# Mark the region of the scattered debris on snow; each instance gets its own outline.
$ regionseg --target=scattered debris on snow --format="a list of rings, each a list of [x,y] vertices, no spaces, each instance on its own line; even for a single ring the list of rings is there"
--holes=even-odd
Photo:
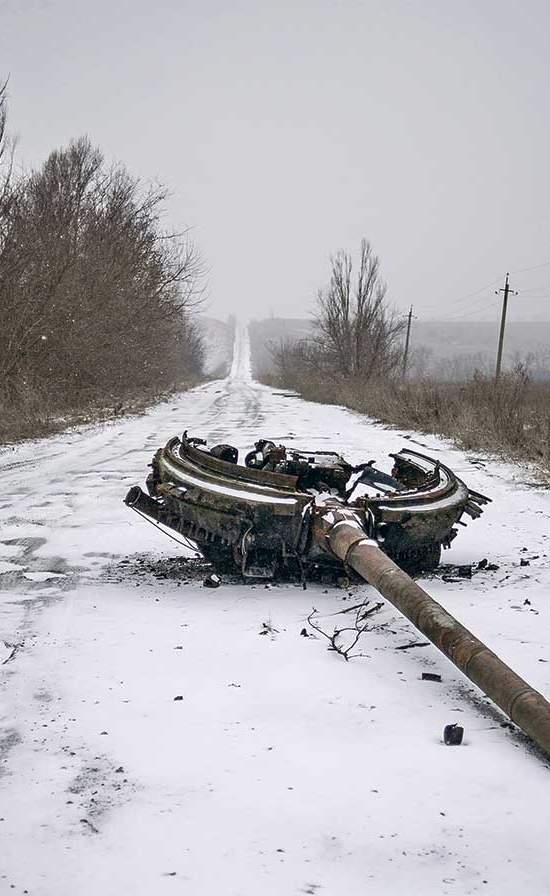
[[[455,723],[453,723],[445,726],[443,736],[445,745],[461,745],[463,738],[464,728]]]

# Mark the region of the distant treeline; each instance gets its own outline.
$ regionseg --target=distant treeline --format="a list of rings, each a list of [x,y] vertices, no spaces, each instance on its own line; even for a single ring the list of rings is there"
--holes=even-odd
[[[309,321],[286,322],[275,319],[253,322],[250,326],[252,354],[255,375],[264,382],[282,388],[295,390],[307,399],[324,403],[342,404],[385,423],[447,436],[466,448],[494,452],[506,457],[534,462],[546,471],[550,471],[550,381],[543,376],[544,364],[534,370],[538,376],[532,375],[527,364],[518,361],[495,382],[493,367],[477,366],[472,355],[464,365],[443,357],[442,365],[427,372],[426,367],[409,357],[407,376],[403,376],[403,326],[385,300],[385,285],[380,281],[378,260],[364,241],[356,269],[349,253],[341,252],[332,259],[330,282],[319,292],[313,318]],[[441,340],[445,339],[445,326],[442,322]]]
[[[409,380],[432,379],[439,381],[466,382],[476,372],[489,376],[494,373],[499,323],[491,322],[433,321],[418,319],[412,325],[411,348],[407,367]],[[504,349],[504,369],[512,370],[519,362],[534,380],[550,379],[550,321],[508,321]],[[273,347],[278,347],[282,340],[296,342],[312,336],[315,320],[304,318],[282,318],[272,317],[251,322],[252,344],[252,360],[255,373],[260,376],[270,376],[276,371]]]
[[[162,188],[146,188],[121,165],[107,165],[101,152],[85,137],[74,141],[66,148],[53,151],[40,169],[16,174],[12,147],[6,137],[6,87],[0,90],[0,364],[0,437],[28,433],[33,421],[80,409],[94,402],[118,404],[133,394],[158,392],[200,377],[205,353],[193,313],[200,300],[201,264],[197,251],[184,235],[164,233],[161,222],[166,195]]]

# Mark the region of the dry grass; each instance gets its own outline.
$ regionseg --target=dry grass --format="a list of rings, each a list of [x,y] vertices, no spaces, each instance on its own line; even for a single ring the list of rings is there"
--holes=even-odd
[[[309,400],[343,405],[386,423],[405,428],[449,437],[466,450],[490,451],[504,458],[535,463],[548,475],[550,471],[550,382],[532,382],[522,368],[502,376],[497,386],[492,378],[477,374],[464,383],[445,383],[429,380],[402,382],[398,380],[364,383],[346,379],[322,378],[309,375],[296,381],[275,381],[277,385],[294,388]]]
[[[129,391],[124,394],[110,394],[100,397],[81,398],[80,402],[52,404],[51,399],[35,394],[19,397],[18,401],[3,401],[0,395],[0,445],[16,443],[28,439],[45,437],[62,431],[72,426],[83,425],[144,412],[149,406],[164,400],[169,400],[174,392],[184,391],[197,384],[198,380],[181,382],[170,390],[159,391],[154,389]]]

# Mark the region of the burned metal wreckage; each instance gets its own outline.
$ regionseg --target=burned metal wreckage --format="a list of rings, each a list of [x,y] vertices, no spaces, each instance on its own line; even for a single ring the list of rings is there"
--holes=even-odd
[[[148,518],[194,541],[201,552],[219,571],[235,570],[247,578],[270,579],[281,574],[308,576],[321,569],[342,570],[342,563],[319,536],[328,512],[348,509],[356,516],[365,534],[401,567],[411,571],[434,569],[439,562],[442,547],[449,547],[464,513],[477,518],[488,499],[473,491],[440,462],[408,449],[393,455],[392,475],[377,470],[371,461],[353,466],[336,453],[299,450],[261,439],[240,466],[237,449],[229,445],[218,445],[208,450],[204,441],[184,434],[156,452],[147,481],[148,495],[137,486],[129,490],[125,503]]]
[[[352,570],[387,599],[550,756],[550,704],[426,592],[406,571],[431,569],[438,565],[442,545],[449,546],[464,513],[476,519],[489,499],[465,486],[446,466],[412,450],[403,450],[392,456],[394,463],[391,475],[376,470],[371,462],[352,466],[336,453],[295,450],[261,439],[240,466],[236,448],[220,444],[208,450],[203,440],[184,436],[172,439],[155,454],[147,481],[148,495],[135,485],[126,496],[125,503],[157,525],[193,540],[205,557],[219,569],[238,570],[246,579],[271,578],[285,572],[305,578],[320,570]]]

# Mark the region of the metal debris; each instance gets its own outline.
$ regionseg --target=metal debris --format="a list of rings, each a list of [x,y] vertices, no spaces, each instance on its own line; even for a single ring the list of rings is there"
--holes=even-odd
[[[225,443],[208,449],[203,439],[184,435],[173,438],[153,455],[146,493],[138,486],[132,487],[125,498],[126,504],[181,543],[198,549],[220,571],[237,571],[247,579],[271,579],[284,575],[305,581],[308,577],[321,579],[330,572],[342,587],[348,589],[350,569],[322,545],[323,531],[337,510],[350,507],[358,517],[366,536],[373,538],[384,552],[408,571],[429,570],[438,566],[442,547],[449,547],[457,532],[456,525],[464,514],[478,518],[489,499],[469,489],[451,470],[436,460],[407,448],[392,456],[391,475],[375,468],[372,459],[353,466],[336,452],[291,449],[262,438],[246,456],[244,466],[238,463],[238,450]],[[471,576],[471,567],[463,567],[460,576]]]
[[[445,726],[443,734],[444,742],[447,745],[459,745],[462,743],[464,731],[464,728],[454,723]]]

